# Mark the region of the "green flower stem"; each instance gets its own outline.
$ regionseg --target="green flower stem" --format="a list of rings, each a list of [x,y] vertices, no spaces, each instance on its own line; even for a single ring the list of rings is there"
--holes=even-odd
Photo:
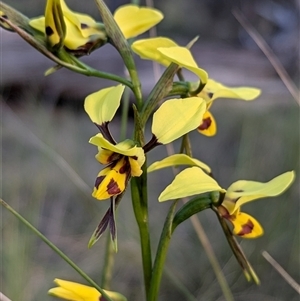
[[[110,285],[112,277],[112,272],[114,264],[114,258],[115,252],[114,248],[113,243],[109,234],[110,233],[107,233],[106,244],[105,255],[104,260],[104,264],[102,273],[101,286],[103,289],[110,290]]]
[[[8,20],[4,18],[0,17],[0,21],[6,23],[28,43],[35,48],[44,55],[56,63],[64,67],[77,73],[84,74],[82,75],[90,76],[107,79],[121,83],[127,86],[134,91],[134,86],[131,82],[124,78],[110,73],[99,71],[90,67],[79,60],[73,56],[62,50],[61,50],[59,54],[61,58],[65,58],[68,62],[62,60],[49,51],[43,43],[28,33],[24,30],[18,27]],[[75,65],[67,63],[71,61],[77,64]]]
[[[103,0],[95,0],[97,6],[101,15],[107,33],[109,37],[111,42],[118,51],[123,59],[124,63],[127,68],[131,78],[133,86],[133,91],[135,95],[138,109],[141,110],[143,102],[142,99],[141,85],[139,79],[132,52],[130,46],[125,38],[123,34],[112,15],[110,11],[106,5]]]
[[[132,178],[131,183],[131,188],[132,202],[136,220],[138,225],[141,243],[141,248],[143,268],[144,279],[145,289],[146,295],[149,290],[152,273],[152,262],[151,245],[149,228],[148,215],[148,209],[147,186],[147,166],[146,162],[143,166],[143,173],[141,177]]]
[[[158,294],[164,267],[165,260],[167,255],[168,248],[171,240],[172,232],[172,225],[176,207],[178,200],[174,201],[169,210],[169,212],[166,218],[164,225],[159,242],[156,255],[155,260],[153,267],[151,283],[148,294],[147,301],[156,301],[158,298]]]
[[[173,82],[173,78],[177,71],[179,67],[179,66],[173,63],[165,70],[165,71],[152,90],[148,98],[144,104],[141,114],[141,124],[144,126],[152,113],[161,100],[168,95],[168,94],[172,89]]]
[[[120,141],[122,141],[126,139],[126,135],[128,122],[128,117],[130,98],[130,93],[129,89],[126,88],[123,94],[122,105],[121,125]]]
[[[108,301],[113,301],[105,292],[105,291],[98,286],[94,281],[75,264],[72,260],[57,247],[47,238],[30,223],[16,211],[3,200],[1,198],[0,201],[1,205],[5,207],[8,210],[14,215],[25,225],[32,231],[42,240],[56,253],[66,262],[79,274],[92,286],[98,290]]]

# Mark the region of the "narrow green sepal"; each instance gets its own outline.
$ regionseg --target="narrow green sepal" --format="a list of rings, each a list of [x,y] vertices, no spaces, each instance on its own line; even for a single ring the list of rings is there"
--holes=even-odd
[[[156,108],[159,103],[163,98],[167,96],[170,91],[172,90],[173,80],[174,77],[176,73],[179,69],[178,65],[172,62],[164,72],[150,93],[150,94],[143,107],[141,117],[141,123],[145,125],[147,121],[150,116]]]
[[[200,195],[202,196],[197,196],[193,198],[182,206],[178,211],[174,217],[172,224],[172,232],[174,231],[177,226],[189,218],[193,215],[198,213],[206,209],[211,208],[212,201],[209,193],[205,194]]]
[[[95,0],[101,16],[104,24],[106,32],[109,38],[109,42],[117,49],[120,54],[129,73],[133,84],[133,91],[136,97],[138,107],[141,108],[142,104],[142,99],[141,86],[137,72],[137,71],[133,57],[133,54],[129,45],[121,30],[117,24],[113,16],[103,0]]]
[[[217,209],[213,205],[212,209],[216,214],[219,220],[220,224],[228,242],[231,249],[234,255],[242,269],[245,277],[249,283],[252,280],[255,284],[259,285],[260,281],[258,277],[247,258],[243,251],[241,247],[238,243],[236,239],[233,235],[232,232],[229,227],[224,218],[219,214]]]

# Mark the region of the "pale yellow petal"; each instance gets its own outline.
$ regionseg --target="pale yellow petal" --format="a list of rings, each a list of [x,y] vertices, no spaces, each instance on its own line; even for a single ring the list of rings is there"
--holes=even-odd
[[[120,104],[121,99],[125,86],[120,84],[120,85],[115,86],[99,90],[98,92],[93,93],[86,97],[84,104],[85,111],[86,111],[92,121],[93,122],[99,125],[101,125],[112,120]]]
[[[42,17],[34,18],[29,21],[29,25],[35,29],[43,33],[45,33],[45,18],[43,15]]]
[[[158,50],[162,55],[165,59],[169,60],[174,63],[178,64],[181,67],[183,67],[189,70],[197,75],[200,79],[202,83],[206,83],[208,78],[208,75],[206,71],[200,68],[199,68],[192,55],[189,49],[185,47],[173,46],[175,47],[162,47],[158,48]]]
[[[165,66],[169,66],[171,62],[171,60],[165,58],[160,51],[156,50],[160,47],[169,47],[178,46],[175,42],[168,38],[162,37],[156,37],[154,38],[144,39],[136,41],[131,46],[133,51],[137,54],[143,59],[152,60],[157,62]]]
[[[202,122],[201,123],[199,127],[197,128],[198,132],[206,136],[211,137],[215,135],[217,131],[217,127],[215,119],[212,114],[208,111],[206,111],[203,116]]]
[[[239,212],[235,215],[230,217],[230,219],[229,219],[232,223],[234,227],[233,232],[236,235],[245,238],[256,238],[263,235],[263,229],[259,222],[251,216],[247,214],[242,212]]]
[[[184,170],[178,174],[170,185],[166,187],[166,189],[160,194],[159,199],[160,202],[168,200],[176,199],[191,196],[208,192],[212,191],[216,191],[225,192],[225,190],[221,188],[215,180],[204,172],[201,168],[197,167],[192,167]]]
[[[204,91],[212,94],[211,101],[212,101],[218,98],[226,98],[239,99],[247,101],[250,101],[255,99],[261,94],[261,90],[256,88],[250,87],[229,87],[222,84],[210,78],[207,82],[206,86],[204,87]]]
[[[136,5],[128,4],[129,5],[124,5],[118,8],[114,14],[114,18],[124,35],[126,39],[134,37],[141,34],[145,32],[160,22],[163,18],[163,14],[158,10],[153,8],[147,7],[140,7]]]
[[[241,180],[234,183],[228,188],[225,198],[224,202],[222,204],[229,212],[231,214],[240,207],[244,204],[251,201],[256,199],[268,197],[277,196],[284,192],[292,183],[294,181],[295,175],[294,171],[290,171],[276,177],[268,182],[264,183],[258,182]]]
[[[164,168],[173,166],[184,165],[197,166],[201,168],[207,172],[208,173],[212,172],[211,171],[210,167],[204,163],[194,158],[192,158],[184,154],[177,154],[166,157],[164,160],[158,161],[150,165],[147,170],[148,173],[154,171]]]
[[[145,160],[144,150],[140,147],[137,147],[134,142],[134,141],[130,140],[126,140],[114,145],[105,139],[101,134],[94,135],[96,136],[91,137],[89,142],[92,144],[102,148],[105,149],[109,150],[115,153],[130,157],[137,157],[137,160],[141,167],[144,164]]]
[[[206,110],[206,106],[205,101],[198,97],[189,97],[191,98],[179,99],[173,99],[165,101],[160,107],[153,115],[152,132],[156,137],[159,143],[166,144],[171,142],[182,136],[187,133],[195,129],[199,126],[199,122],[202,118]]]

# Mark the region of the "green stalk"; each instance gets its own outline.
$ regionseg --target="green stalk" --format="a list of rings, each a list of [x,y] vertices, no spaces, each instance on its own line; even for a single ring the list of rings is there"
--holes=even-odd
[[[112,277],[112,272],[114,264],[114,255],[115,253],[113,244],[110,236],[108,232],[106,240],[106,246],[104,260],[104,264],[102,273],[101,286],[103,289],[110,290],[110,285]]]
[[[164,225],[159,242],[156,255],[154,264],[152,274],[151,284],[148,292],[148,296],[147,301],[156,301],[158,298],[158,294],[161,282],[162,275],[163,273],[165,260],[167,255],[168,248],[171,240],[172,232],[172,227],[173,219],[176,207],[178,200],[174,201],[169,210],[169,212],[166,218]]]
[[[98,286],[87,274],[83,271],[65,254],[55,245],[38,230],[30,223],[16,211],[3,200],[1,198],[0,201],[1,205],[5,207],[8,210],[14,215],[25,225],[32,231],[42,240],[56,253],[66,262],[79,274],[92,286],[100,292],[103,296],[105,298],[109,301],[113,301],[105,292],[105,291]]]
[[[148,213],[147,183],[147,166],[146,162],[143,166],[143,173],[141,177],[137,178],[133,178],[131,181],[131,188],[132,202],[136,220],[138,225],[141,243],[141,249],[143,268],[145,291],[147,296],[149,289],[151,280],[152,272],[152,262],[151,245],[149,228]]]
[[[130,93],[129,89],[126,88],[123,94],[122,105],[121,125],[120,141],[121,141],[125,140],[126,136],[128,121],[128,117],[130,98]]]

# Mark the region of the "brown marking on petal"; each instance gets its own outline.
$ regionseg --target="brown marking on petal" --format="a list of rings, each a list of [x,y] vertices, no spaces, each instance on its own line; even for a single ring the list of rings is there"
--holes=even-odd
[[[125,161],[123,165],[119,170],[119,173],[122,174],[126,173],[129,174],[131,170],[130,164],[127,157],[126,159],[125,157]]]
[[[95,184],[95,188],[98,189],[99,186],[103,180],[104,180],[105,176],[100,176],[96,178]]]
[[[4,14],[2,15],[1,16],[1,17],[8,20],[8,16]]]
[[[200,130],[207,130],[211,125],[212,121],[210,117],[206,117],[208,118],[204,118],[202,121],[202,124],[197,128]]]
[[[135,159],[133,160],[138,160],[138,157],[136,156],[132,156],[129,158]]]
[[[45,30],[46,34],[48,37],[52,35],[54,33],[53,29],[49,26],[47,26]]]
[[[85,23],[81,23],[80,25],[81,29],[85,29],[90,27],[86,24]]]
[[[244,190],[239,189],[241,190],[236,190],[233,192],[239,192],[237,193],[241,192],[244,192]]]
[[[113,179],[112,178],[107,186],[107,191],[110,195],[114,195],[118,194],[122,192],[119,187],[117,182]]]
[[[105,297],[101,296],[99,297],[99,301],[107,301],[107,299]]]
[[[209,98],[212,98],[214,94],[215,93],[209,92],[207,94]]]
[[[230,219],[230,215],[228,211],[224,206],[221,205],[217,207],[219,214],[223,217],[227,219]]]
[[[122,156],[121,154],[115,153],[114,152],[107,158],[107,162],[118,161]],[[108,150],[104,148],[102,148],[105,150]]]
[[[237,234],[237,235],[242,236],[246,234],[247,234],[251,233],[254,227],[254,225],[251,220],[248,220],[246,224],[242,225],[242,230],[238,233]]]

